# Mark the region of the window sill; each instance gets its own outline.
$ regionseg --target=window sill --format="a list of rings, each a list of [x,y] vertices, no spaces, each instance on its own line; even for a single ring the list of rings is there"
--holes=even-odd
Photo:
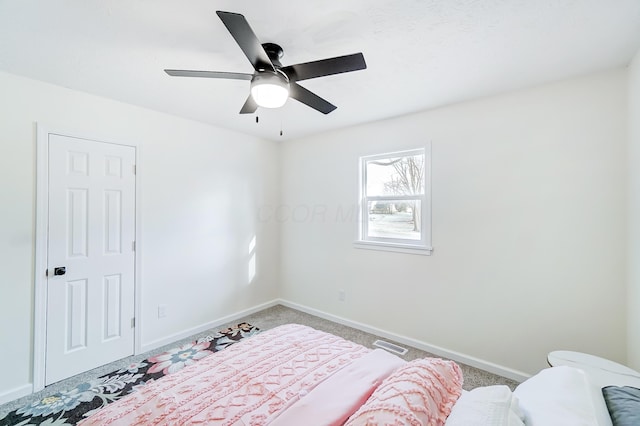
[[[433,248],[431,247],[416,246],[401,244],[367,241],[362,241],[360,240],[353,243],[354,248],[359,249],[386,251],[428,256],[432,254]]]

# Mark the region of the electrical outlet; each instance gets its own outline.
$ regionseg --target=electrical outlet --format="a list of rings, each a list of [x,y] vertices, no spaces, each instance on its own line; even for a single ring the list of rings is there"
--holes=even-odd
[[[346,293],[344,289],[340,289],[338,293],[338,300],[342,302],[344,302],[346,299]]]
[[[163,304],[164,305],[158,305],[158,318],[162,318],[166,317],[166,310],[167,306]]]

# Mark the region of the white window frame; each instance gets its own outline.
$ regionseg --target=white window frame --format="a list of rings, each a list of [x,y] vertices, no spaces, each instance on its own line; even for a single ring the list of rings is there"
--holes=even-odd
[[[426,255],[430,255],[433,249],[431,245],[431,146],[429,144],[421,148],[360,157],[359,172],[360,177],[359,222],[358,239],[354,243],[354,248],[397,252]],[[406,196],[402,195],[378,196],[367,196],[366,190],[367,186],[366,166],[367,162],[385,159],[413,156],[416,155],[424,155],[423,194]],[[415,200],[421,202],[421,239],[415,240],[368,236],[369,212],[368,206],[371,201],[387,201],[405,200]]]

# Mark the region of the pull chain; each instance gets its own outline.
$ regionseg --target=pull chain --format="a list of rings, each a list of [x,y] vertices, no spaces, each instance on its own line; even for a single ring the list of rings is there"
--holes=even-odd
[[[282,123],[282,117],[280,120],[280,130],[279,132],[280,136],[283,136]],[[256,116],[255,120],[257,125],[259,122],[259,116],[256,115]]]

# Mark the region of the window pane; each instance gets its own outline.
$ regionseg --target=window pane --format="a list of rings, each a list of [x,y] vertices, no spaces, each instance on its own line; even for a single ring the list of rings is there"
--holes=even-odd
[[[424,154],[410,156],[386,158],[366,161],[366,196],[372,196],[395,195],[416,195],[424,193]]]
[[[421,215],[420,209],[421,205],[420,201],[394,200],[386,200],[384,201],[370,201],[368,204],[368,237],[387,238],[414,240],[421,240],[421,225],[420,221]]]

